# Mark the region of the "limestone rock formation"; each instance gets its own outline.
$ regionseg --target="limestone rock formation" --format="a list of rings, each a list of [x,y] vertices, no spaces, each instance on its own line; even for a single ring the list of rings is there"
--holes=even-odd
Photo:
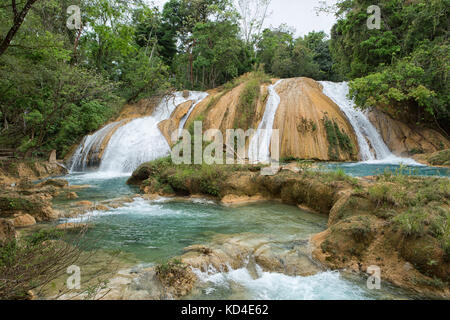
[[[292,157],[304,159],[333,160],[347,161],[352,160],[357,160],[358,150],[358,144],[351,125],[339,108],[332,100],[322,93],[322,89],[320,84],[313,80],[308,78],[285,79],[276,89],[281,99],[281,101],[275,118],[274,129],[280,129],[281,147],[281,157]],[[327,137],[326,118],[330,121],[334,121],[339,127],[351,140],[353,147],[353,152],[347,152],[340,150],[337,159],[332,159],[329,152],[330,142]]]
[[[414,128],[410,125],[394,119],[387,114],[377,109],[373,109],[369,114],[369,119],[375,126],[381,135],[384,141],[394,154],[401,156],[410,156],[416,153],[433,153],[441,150],[450,148],[450,141],[437,131],[429,128]]]
[[[320,84],[310,78],[286,79],[277,86],[276,90],[281,99],[275,119],[274,129],[280,129],[281,159],[290,157],[303,159],[334,160],[346,161],[357,160],[358,154],[358,144],[352,126],[336,104],[323,93]],[[245,87],[246,81],[227,92],[221,92],[211,93],[211,97],[196,107],[188,120],[188,124],[197,119],[203,120],[203,130],[214,129],[220,129],[225,137],[226,129],[238,128],[239,118],[243,116],[243,111],[239,109],[239,101]],[[326,119],[337,125],[342,133],[348,136],[352,148],[351,152],[344,150],[339,150],[337,157],[332,157],[330,153],[330,142],[327,136]],[[250,128],[256,129],[264,114],[267,100],[268,84],[262,84],[258,101],[254,104],[252,112],[253,120],[248,128],[240,128],[246,130]]]
[[[178,106],[171,116],[170,119],[160,122],[158,126],[164,136],[172,147],[173,143],[171,140],[172,135],[179,127],[180,123],[182,119],[188,112],[193,105],[193,101],[188,101]]]

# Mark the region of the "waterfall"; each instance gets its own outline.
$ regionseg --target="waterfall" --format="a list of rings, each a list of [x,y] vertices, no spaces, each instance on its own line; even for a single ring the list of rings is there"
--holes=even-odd
[[[169,119],[176,107],[183,103],[191,100],[197,103],[204,97],[204,93],[200,92],[191,92],[187,98],[183,97],[183,92],[177,92],[172,95],[164,98],[156,108],[153,114],[147,117],[136,119],[121,127],[117,130],[111,138],[103,156],[100,167],[100,171],[107,172],[131,172],[138,167],[142,163],[166,156],[170,153],[170,147],[166,139],[160,131],[158,125],[161,121]]]
[[[194,102],[193,104],[186,115],[182,118],[180,122],[179,127],[180,133],[184,128],[186,123],[190,116],[192,112],[198,104],[209,96],[209,94],[205,92],[197,92],[193,93],[195,96]]]
[[[171,115],[179,105],[190,100],[194,102],[188,113],[181,121],[180,128],[183,128],[189,116],[198,103],[204,99],[209,95],[203,92],[189,92],[189,96],[185,98],[182,92],[177,92],[169,96],[164,97],[156,108],[151,116],[135,119],[117,129],[111,137],[105,149],[102,159],[95,158],[95,161],[100,162],[99,172],[122,173],[130,173],[142,163],[166,156],[170,153],[170,147],[166,139],[159,130],[158,125],[161,121],[169,119]],[[124,122],[122,121],[109,124],[93,134],[85,137],[71,159],[71,171],[85,171],[90,165],[94,164],[91,155],[97,153],[105,138],[111,131]]]
[[[360,155],[362,160],[368,163],[401,163],[413,165],[420,165],[412,159],[398,157],[393,154],[385,143],[377,130],[370,121],[365,113],[355,107],[354,101],[347,98],[349,91],[348,83],[346,82],[337,83],[324,81],[319,82],[323,87],[323,93],[335,102],[346,116],[353,128],[357,138],[360,151]]]
[[[93,157],[93,156],[98,154],[99,149],[101,146],[105,137],[117,126],[123,122],[115,122],[107,125],[93,134],[85,137],[80,145],[79,145],[71,159],[70,168],[70,172],[79,171],[85,171],[89,165],[92,165],[100,159]]]
[[[255,134],[252,138],[250,142],[249,149],[249,156],[250,162],[255,163],[265,163],[270,162],[270,146],[273,130],[274,121],[277,110],[280,103],[280,98],[276,91],[276,87],[284,80],[278,80],[275,84],[268,87],[269,95],[264,114],[262,119]]]

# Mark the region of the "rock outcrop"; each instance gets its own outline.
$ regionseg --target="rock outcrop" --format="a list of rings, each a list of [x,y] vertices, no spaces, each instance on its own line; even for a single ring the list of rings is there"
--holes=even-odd
[[[281,100],[275,119],[274,129],[280,129],[281,147],[281,158],[291,157],[303,159],[331,160],[348,161],[358,159],[358,143],[353,128],[338,106],[329,98],[323,94],[322,89],[320,84],[313,80],[308,78],[296,78],[292,79],[287,79],[278,85],[277,90]],[[326,119],[335,123],[339,126],[340,130],[350,138],[353,149],[354,151],[350,152],[340,149],[337,158],[330,158],[330,142],[327,136]]]
[[[321,85],[312,79],[306,78],[286,79],[277,86],[276,90],[281,99],[275,119],[274,128],[280,130],[281,158],[289,158],[350,161],[358,159],[358,144],[352,126],[336,104],[322,92]],[[244,81],[229,91],[211,92],[210,97],[195,107],[187,122],[188,125],[195,120],[203,120],[203,130],[214,129],[220,129],[226,138],[226,130],[238,128],[246,130],[250,128],[256,129],[264,115],[268,94],[268,83],[261,84],[259,97],[249,112],[252,116],[252,120],[246,128],[237,125],[245,112],[240,109],[240,100],[248,81]],[[330,154],[330,148],[336,147],[330,145],[330,141],[327,135],[326,120],[339,127],[340,131],[349,138],[349,150],[339,150],[336,157]]]
[[[173,144],[171,138],[173,133],[179,128],[180,123],[182,119],[189,111],[193,104],[193,101],[188,101],[178,106],[171,116],[170,119],[162,121],[158,125],[159,128],[171,147]]]
[[[33,217],[29,214],[20,214],[20,213],[14,215],[14,219],[12,221],[15,228],[26,227],[32,226],[36,224],[36,221],[34,217]]]
[[[441,150],[450,148],[450,141],[437,131],[432,129],[415,127],[394,119],[387,114],[377,109],[372,109],[369,114],[369,119],[378,130],[386,144],[395,155],[407,157],[419,153],[431,154]]]

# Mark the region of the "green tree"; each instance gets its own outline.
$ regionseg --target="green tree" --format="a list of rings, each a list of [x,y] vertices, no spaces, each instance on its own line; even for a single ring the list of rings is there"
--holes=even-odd
[[[367,7],[372,4],[369,0],[348,0],[338,2],[338,15],[342,17],[332,29],[331,50],[337,69],[342,76],[355,80],[350,83],[351,93],[360,108],[382,107],[392,115],[398,118],[412,123],[429,125],[441,130],[444,134],[449,134],[450,122],[449,104],[450,105],[448,77],[449,73],[449,19],[450,0],[419,0],[415,1],[385,0],[379,2],[382,14],[381,29],[369,30],[366,25],[368,16]]]

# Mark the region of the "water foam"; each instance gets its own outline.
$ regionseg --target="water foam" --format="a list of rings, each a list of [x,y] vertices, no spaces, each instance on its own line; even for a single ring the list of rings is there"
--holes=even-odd
[[[305,277],[299,276],[290,276],[278,273],[265,272],[257,265],[257,277],[252,276],[246,267],[234,270],[230,267],[228,272],[218,272],[211,266],[207,272],[203,272],[198,269],[193,270],[201,282],[205,283],[209,286],[205,291],[206,294],[211,294],[220,288],[229,288],[233,284],[241,286],[246,290],[250,299],[259,300],[353,300],[370,299],[365,291],[360,287],[342,278],[339,272],[335,271],[328,271]]]
[[[181,120],[180,127],[184,126],[190,114],[199,103],[209,95],[203,92],[189,92],[189,96],[185,97],[182,92],[177,92],[162,99],[151,116],[136,119],[117,129],[112,136],[105,150],[99,169],[100,172],[108,172],[117,175],[125,173],[129,174],[138,167],[142,163],[160,158],[166,156],[170,153],[170,147],[167,141],[157,126],[161,121],[169,119],[176,107],[185,102],[190,101],[195,102],[188,112],[188,114]],[[92,135],[85,138],[72,159],[72,167],[85,171],[89,165],[88,155],[101,144],[104,138],[118,123],[113,123],[106,126]]]
[[[252,138],[250,142],[249,149],[249,156],[250,162],[255,163],[266,163],[270,162],[270,147],[273,131],[274,119],[280,103],[280,97],[276,91],[276,87],[284,80],[278,80],[275,84],[268,87],[269,94],[268,99],[263,117],[254,136]]]

